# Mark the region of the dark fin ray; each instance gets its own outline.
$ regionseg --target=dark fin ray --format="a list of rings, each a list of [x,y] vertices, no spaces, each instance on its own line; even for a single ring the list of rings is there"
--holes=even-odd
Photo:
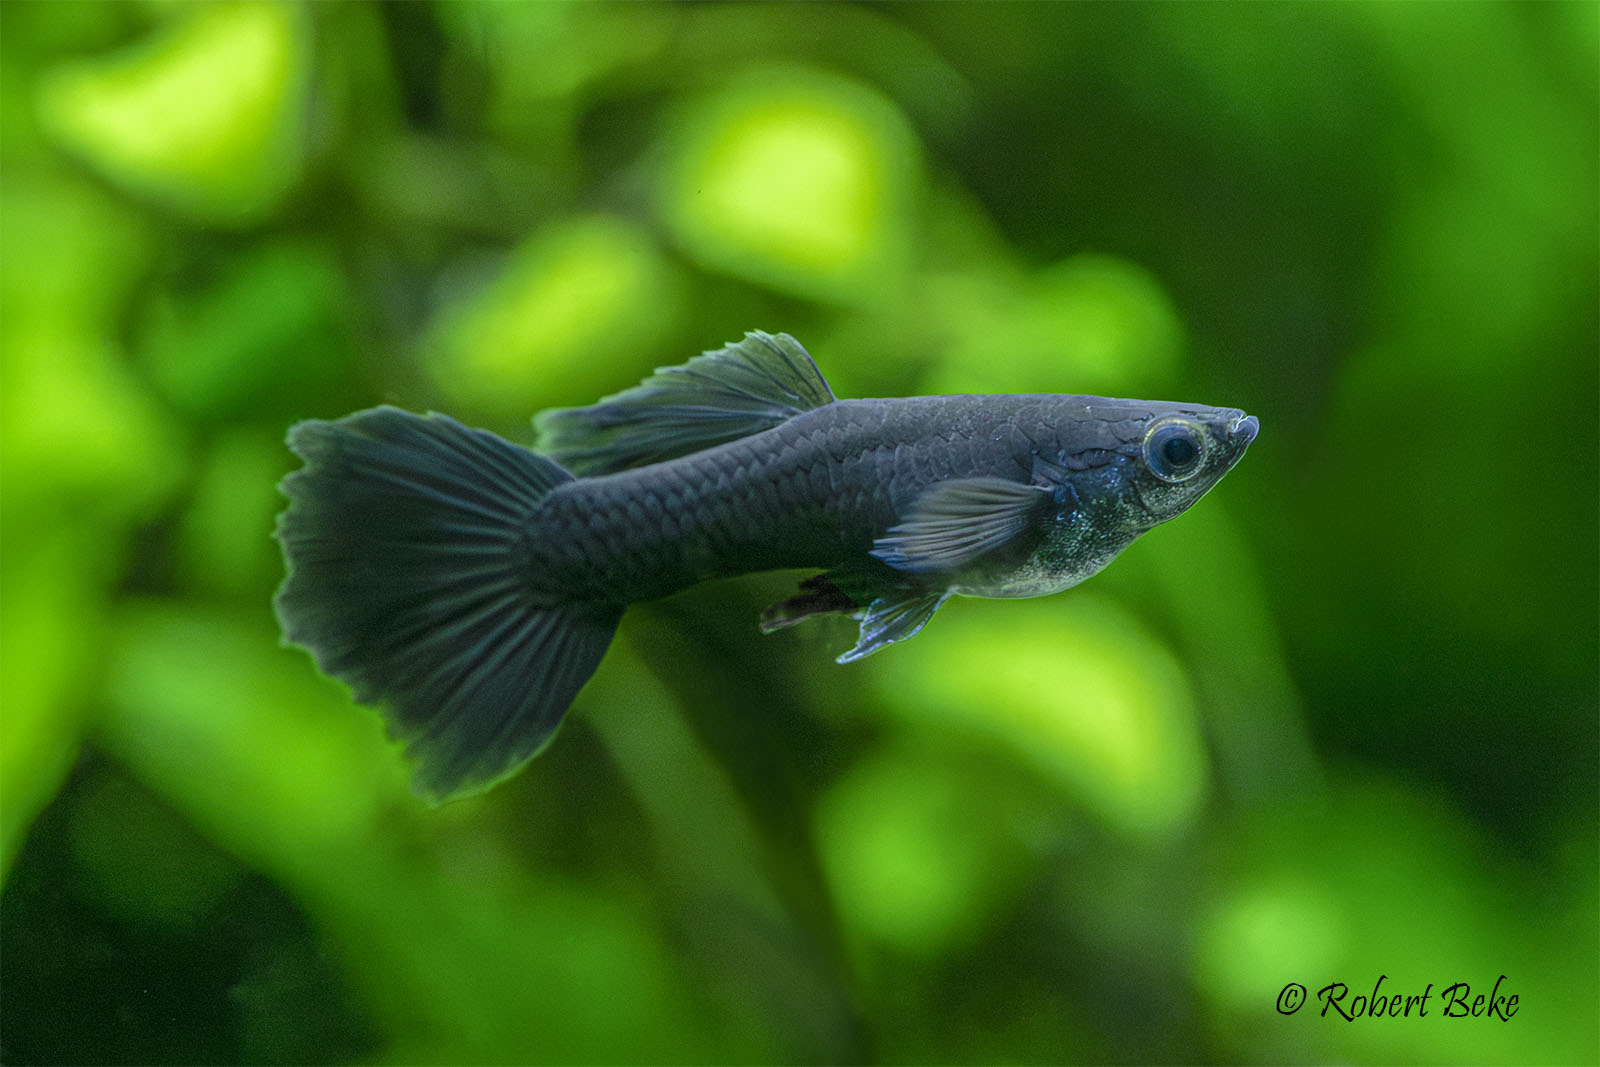
[[[404,742],[415,761],[414,788],[435,803],[483,790],[514,771],[550,739],[575,695],[597,666],[621,617],[621,606],[565,603],[558,595],[538,589],[528,553],[533,517],[545,496],[572,475],[544,457],[440,415],[421,416],[382,406],[334,422],[304,421],[289,430],[289,447],[306,462],[281,485],[290,502],[276,528],[289,571],[274,601],[286,640],[308,649],[324,672],[348,684],[358,702],[381,705],[392,736]]]
[[[860,604],[840,588],[825,574],[818,574],[799,582],[801,593],[771,606],[763,613],[760,623],[761,633],[769,633],[794,625],[814,615],[833,613],[857,613],[860,609]]]
[[[953,480],[935,484],[917,498],[905,519],[876,541],[870,554],[898,570],[916,573],[950,570],[1007,544],[1027,530],[1032,521],[1053,503],[1049,491],[1043,487],[988,477]]]
[[[859,660],[891,644],[909,639],[921,630],[941,604],[952,594],[945,592],[903,595],[899,599],[879,598],[870,604],[861,622],[858,642],[851,650],[837,657],[837,663],[844,664]]]
[[[792,336],[753,331],[740,342],[700,355],[679,366],[662,368],[636,386],[586,407],[547,410],[535,417],[536,447],[579,475],[601,474],[679,457],[772,428],[802,412],[828,404],[835,397],[806,350]]]

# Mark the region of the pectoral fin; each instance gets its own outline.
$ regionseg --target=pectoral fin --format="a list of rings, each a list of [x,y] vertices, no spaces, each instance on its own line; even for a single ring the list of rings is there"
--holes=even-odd
[[[915,502],[907,516],[876,541],[870,554],[898,570],[920,573],[950,570],[1007,544],[1025,532],[1034,519],[1052,505],[1050,491],[1042,487],[995,478],[983,477],[946,481],[930,487]]]
[[[946,591],[928,594],[905,596],[899,599],[879,598],[870,603],[861,622],[859,640],[855,647],[837,658],[837,662],[843,664],[859,660],[890,644],[908,639],[920,631],[937,609],[951,594]]]

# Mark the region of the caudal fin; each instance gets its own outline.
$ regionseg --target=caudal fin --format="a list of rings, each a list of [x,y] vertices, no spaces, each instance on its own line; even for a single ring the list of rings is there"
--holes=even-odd
[[[348,684],[358,702],[381,705],[391,732],[415,760],[414,789],[437,803],[482,790],[513,772],[548,741],[577,692],[597,667],[621,617],[621,606],[566,602],[540,587],[530,559],[531,518],[546,495],[573,476],[549,459],[439,414],[421,416],[381,406],[333,422],[307,421],[291,427],[287,444],[306,464],[280,487],[291,502],[276,525],[288,572],[274,602],[285,639],[308,649],[324,672]]]

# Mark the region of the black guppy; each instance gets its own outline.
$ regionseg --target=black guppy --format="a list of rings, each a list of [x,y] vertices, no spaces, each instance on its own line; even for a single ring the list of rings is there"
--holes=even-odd
[[[383,706],[392,733],[416,760],[415,789],[436,802],[480,791],[516,770],[544,745],[603,656],[627,604],[669,594],[706,579],[778,568],[820,568],[761,618],[764,632],[832,611],[860,618],[859,641],[838,660],[851,662],[916,634],[950,596],[1025,597],[1057,592],[1090,578],[1144,532],[1188,509],[1238,461],[1258,432],[1257,420],[1236,409],[1049,394],[836,399],[807,352],[789,335],[752,332],[742,341],[667,369],[591,407],[551,410],[536,417],[537,452],[434,413],[421,416],[386,406],[291,427],[287,444],[305,463],[281,485],[290,502],[276,525],[288,569],[275,604],[286,640],[308,649],[324,672],[349,684],[357,701]]]

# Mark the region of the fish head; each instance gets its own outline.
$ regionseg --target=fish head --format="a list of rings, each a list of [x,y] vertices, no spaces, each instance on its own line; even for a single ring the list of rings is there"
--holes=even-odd
[[[1034,424],[1052,439],[1046,445],[1035,436],[1031,442],[1034,487],[1050,490],[1050,505],[1037,508],[1042,535],[1023,561],[986,557],[962,572],[952,590],[973,596],[1038,596],[1070,588],[1097,573],[1144,533],[1189,509],[1238,462],[1258,432],[1258,420],[1236,409],[1080,396],[1041,396],[1043,418]]]
[[[1142,529],[1148,529],[1182,514],[1212,488],[1239,462],[1259,431],[1258,419],[1238,409],[1185,405],[1149,404],[1147,410],[1119,425],[1118,468],[1134,510],[1143,514]]]
[[[1094,397],[1063,397],[1059,420],[1052,420],[1060,429],[1057,476],[1072,485],[1078,499],[1096,514],[1094,520],[1108,536],[1134,536],[1180,515],[1212,488],[1240,460],[1259,431],[1258,419],[1238,409],[1155,401],[1118,400]]]

